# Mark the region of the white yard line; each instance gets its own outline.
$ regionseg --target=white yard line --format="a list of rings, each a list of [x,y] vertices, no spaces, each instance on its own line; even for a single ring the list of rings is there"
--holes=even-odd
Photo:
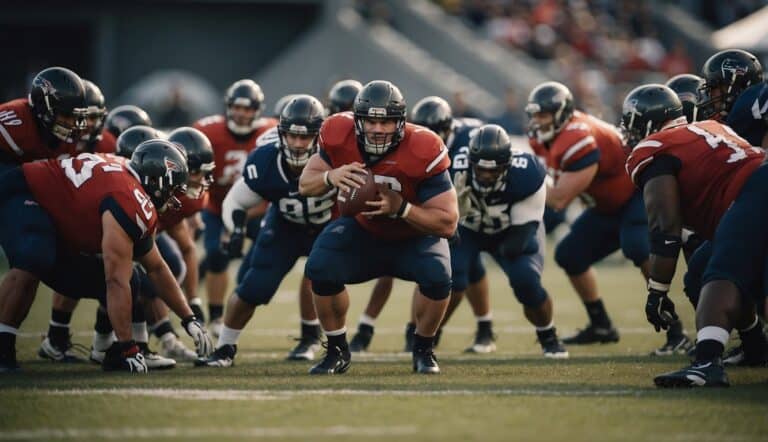
[[[402,436],[412,435],[418,432],[418,427],[412,426],[363,427],[340,426],[330,427],[300,428],[290,427],[255,427],[238,429],[226,428],[178,428],[174,427],[158,428],[106,428],[102,429],[86,428],[74,428],[56,429],[48,428],[24,430],[6,430],[0,431],[0,440],[52,440],[117,439],[172,439],[183,438],[194,439],[218,437],[223,438],[305,438],[348,436],[363,437]]]
[[[49,395],[78,396],[86,396],[110,394],[121,396],[140,396],[187,400],[262,400],[289,399],[298,397],[319,396],[407,397],[462,396],[535,396],[568,397],[595,396],[634,396],[642,394],[642,389],[620,389],[598,390],[585,387],[576,389],[572,388],[558,389],[509,388],[490,390],[476,389],[416,390],[381,390],[359,389],[308,389],[286,390],[247,390],[225,389],[186,389],[146,388],[82,389],[44,389],[22,390],[26,393],[39,393]]]

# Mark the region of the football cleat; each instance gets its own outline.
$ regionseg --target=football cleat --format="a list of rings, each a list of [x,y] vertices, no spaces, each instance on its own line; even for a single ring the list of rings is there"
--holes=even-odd
[[[680,354],[680,355],[687,354],[690,349],[694,347],[693,343],[686,335],[681,335],[677,336],[668,336],[666,343],[649,354],[652,356],[668,356]]]
[[[585,329],[578,329],[574,335],[567,337],[562,340],[563,344],[577,345],[581,345],[597,343],[614,343],[619,341],[619,332],[613,327],[606,328],[602,327],[597,327],[590,323]]]
[[[715,361],[701,362],[695,362],[691,365],[678,371],[663,374],[654,378],[655,385],[660,388],[679,388],[702,387],[726,387],[730,386],[729,381],[722,364],[720,360]]]
[[[433,351],[427,351],[413,352],[413,372],[420,374],[440,374],[440,369],[438,363]]]
[[[148,370],[161,370],[174,368],[176,364],[176,360],[164,357],[149,349],[148,344],[144,342],[137,342],[136,344],[139,348],[144,358]]]
[[[297,339],[298,343],[289,353],[286,359],[296,361],[311,361],[315,359],[315,353],[321,349],[321,342],[319,338],[312,336],[304,336]]]
[[[106,352],[116,340],[115,333],[111,332],[107,334],[94,333],[89,359],[96,364],[102,364],[104,360]]]
[[[210,321],[208,325],[208,329],[211,334],[214,338],[218,339],[223,327],[223,319],[221,318],[217,318],[216,320]]]
[[[753,366],[753,367],[768,366],[768,354],[756,355],[750,357],[744,350],[743,346],[740,345],[732,348],[725,353],[723,357],[723,364],[726,366],[740,366],[744,367]]]
[[[314,375],[318,375],[322,374],[326,375],[337,374],[342,374],[348,371],[351,364],[351,355],[348,351],[344,352],[338,347],[328,347],[327,343],[323,343],[323,345],[327,350],[324,359],[319,363],[315,365],[309,370],[309,374]]]
[[[159,353],[164,357],[180,361],[195,361],[197,358],[197,353],[194,351],[186,347],[184,343],[176,336],[171,333],[168,333],[169,337],[160,340],[160,349]]]
[[[474,343],[463,351],[466,353],[470,353],[487,354],[496,351],[495,336],[490,328],[478,328],[475,336]]]
[[[208,367],[225,368],[234,366],[234,360],[237,350],[237,345],[223,345],[215,350],[209,357],[196,359],[194,363],[195,367]]]
[[[565,359],[569,358],[569,353],[557,336],[555,329],[554,328],[544,331],[537,331],[538,340],[542,348],[544,357],[551,359]]]
[[[358,330],[350,342],[349,347],[351,352],[363,352],[367,351],[372,339],[374,333],[374,329],[372,326],[365,324],[361,324],[358,326]]]
[[[410,322],[406,324],[405,335],[405,341],[404,352],[410,353],[413,351],[414,343],[414,336],[416,329],[415,323]]]
[[[82,363],[86,362],[85,356],[88,354],[88,349],[80,344],[73,344],[70,339],[72,337],[68,336],[67,337],[66,343],[55,345],[48,336],[42,342],[38,352],[39,357],[43,359],[48,359],[55,362],[68,363]]]
[[[15,356],[15,352],[5,355],[0,355],[0,374],[7,373],[13,373],[19,371],[20,367],[17,361]]]

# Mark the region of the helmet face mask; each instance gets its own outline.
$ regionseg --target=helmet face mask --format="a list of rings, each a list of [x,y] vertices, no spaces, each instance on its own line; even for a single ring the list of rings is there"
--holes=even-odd
[[[405,134],[406,118],[406,102],[400,90],[390,82],[377,80],[367,83],[357,96],[353,109],[355,128],[358,146],[368,154],[378,157],[382,156],[398,146]]]
[[[737,49],[719,51],[707,60],[702,68],[702,76],[705,81],[702,91],[703,96],[710,98],[700,102],[701,119],[715,119],[722,120],[726,118],[737,98],[747,88],[763,81],[763,69],[758,59],[749,52]]]
[[[142,186],[157,209],[162,212],[168,209],[177,209],[181,208],[181,203],[177,197],[187,193],[187,182],[189,178],[188,160],[186,154],[180,145],[169,141],[158,139],[153,139],[141,143],[134,152],[128,166],[139,176]]]
[[[543,144],[552,141],[571,119],[574,112],[574,101],[571,92],[565,85],[555,82],[545,82],[534,88],[529,95],[525,111],[529,118],[528,131],[529,135],[536,138],[537,142]]]
[[[88,127],[87,122],[87,111],[83,108],[79,108],[74,110],[71,115],[62,114],[54,115],[51,127],[51,134],[58,139],[62,141],[69,142],[80,137],[81,133],[85,132]]]
[[[494,124],[488,124],[479,128],[469,141],[469,159],[472,169],[472,186],[474,191],[483,196],[502,189],[505,183],[509,166],[512,160],[511,140],[503,128]]]
[[[293,169],[300,170],[307,164],[310,158],[317,150],[317,142],[319,133],[325,117],[325,109],[318,99],[310,95],[301,94],[295,96],[286,104],[281,113],[277,128],[279,141],[279,148],[286,163]]]
[[[248,79],[243,79],[232,84],[227,90],[225,97],[227,126],[230,131],[237,135],[247,135],[253,132],[258,126],[258,120],[261,113],[264,95],[259,85],[252,80]]]
[[[475,191],[482,195],[487,195],[494,191],[501,189],[507,174],[508,169],[508,165],[504,165],[491,167],[483,167],[482,163],[478,164],[473,163],[472,167],[473,175],[472,185]]]
[[[180,127],[171,132],[168,136],[168,140],[181,148],[186,157],[186,162],[189,172],[189,177],[186,183],[185,195],[190,198],[194,199],[198,199],[202,198],[207,190],[213,183],[213,172],[215,168],[213,149],[207,136],[199,130],[192,127]]]

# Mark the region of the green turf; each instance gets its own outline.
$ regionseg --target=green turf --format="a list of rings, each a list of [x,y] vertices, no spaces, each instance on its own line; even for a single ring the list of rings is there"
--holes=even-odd
[[[766,440],[768,429],[768,369],[729,369],[732,388],[723,390],[659,391],[652,386],[653,375],[681,367],[686,361],[681,357],[662,359],[645,356],[664,339],[647,326],[642,310],[645,294],[639,273],[632,267],[615,261],[598,268],[600,288],[612,317],[623,333],[620,344],[570,348],[570,361],[544,361],[535,337],[498,268],[489,265],[498,353],[472,357],[461,352],[471,342],[474,323],[468,308],[463,305],[446,331],[438,353],[443,374],[432,377],[411,375],[409,356],[400,352],[412,285],[398,281],[387,309],[379,320],[370,354],[355,358],[349,374],[337,377],[310,377],[305,374],[310,364],[283,362],[282,357],[294,343],[290,338],[299,333],[295,290],[301,273],[292,271],[271,306],[258,310],[241,339],[237,365],[230,369],[194,369],[188,366],[142,376],[103,373],[97,366],[61,366],[36,359],[36,350],[48,321],[50,294],[42,288],[17,343],[24,373],[0,377],[0,440],[240,440],[255,439],[304,440],[315,439],[354,440],[675,440],[679,441]],[[562,336],[585,324],[587,316],[560,270],[549,259],[543,282],[554,299],[556,323]],[[94,304],[86,300],[73,317],[74,341],[89,346]],[[371,285],[352,286],[352,307],[347,321],[353,330]],[[692,313],[676,282],[673,297],[689,329]]]

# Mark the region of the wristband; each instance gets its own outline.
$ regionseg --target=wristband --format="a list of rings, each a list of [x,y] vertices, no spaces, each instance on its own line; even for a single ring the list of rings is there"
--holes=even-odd
[[[670,288],[670,284],[667,284],[659,282],[649,278],[648,282],[648,286],[647,286],[649,290],[653,290],[663,292],[666,294],[669,290]]]
[[[397,217],[403,219],[405,219],[408,215],[412,207],[410,203],[405,200],[403,200],[403,202],[400,207],[397,213]]]
[[[658,230],[654,230],[649,233],[650,250],[651,254],[671,258],[677,258],[683,242],[680,236],[666,234],[661,232]]]
[[[323,177],[324,182],[326,186],[330,188],[334,187],[329,178],[329,174],[330,170],[328,170],[324,172]]]

